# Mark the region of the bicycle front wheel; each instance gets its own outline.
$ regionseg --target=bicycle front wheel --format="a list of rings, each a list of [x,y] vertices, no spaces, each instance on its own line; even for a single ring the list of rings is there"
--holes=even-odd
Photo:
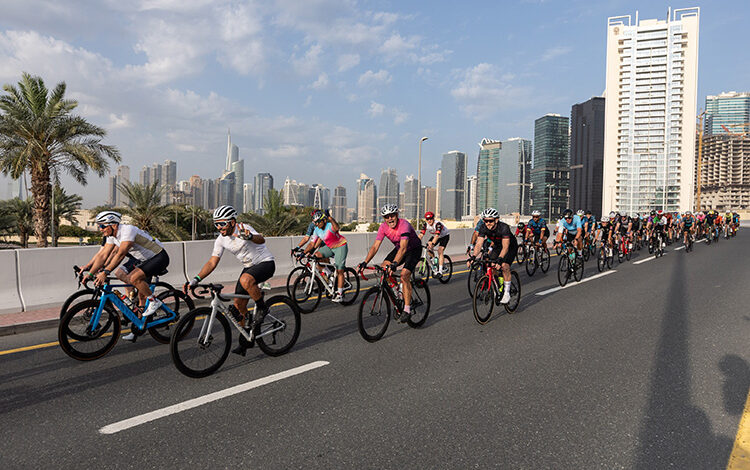
[[[598,252],[597,263],[597,267],[599,272],[603,272],[607,265],[607,256],[606,249],[603,245],[599,250]]]
[[[426,281],[422,280],[414,280],[413,285],[411,303],[411,314],[407,322],[408,325],[413,328],[418,328],[424,324],[429,314],[431,299],[429,287]]]
[[[320,303],[323,291],[323,286],[319,279],[310,272],[305,272],[296,279],[292,288],[292,294],[291,298],[294,302],[301,313],[310,313],[316,309]]]
[[[201,378],[212,374],[219,369],[228,357],[232,341],[232,337],[229,323],[222,313],[217,312],[212,322],[212,307],[203,307],[192,310],[182,317],[175,327],[175,332],[172,336],[170,343],[170,352],[173,362],[178,370],[186,376],[194,378]],[[192,326],[197,321],[196,327]]]
[[[514,313],[517,309],[519,305],[521,296],[521,288],[520,279],[516,271],[511,271],[510,301],[505,305],[505,310],[509,313]]]
[[[478,262],[473,262],[470,267],[467,280],[469,295],[472,298],[476,284],[483,274],[482,269],[482,265]]]
[[[567,283],[569,279],[570,275],[570,271],[569,266],[570,261],[567,253],[564,253],[558,257],[561,259],[559,260],[558,275],[558,281],[561,287],[564,287]]]
[[[580,256],[576,255],[574,262],[574,273],[573,271],[574,279],[578,282],[580,282],[583,276],[584,270],[584,259]]]
[[[444,255],[443,273],[438,279],[440,283],[445,284],[449,282],[452,276],[453,270],[453,266],[451,258],[447,255]]]
[[[532,247],[529,250],[525,265],[526,271],[529,276],[533,276],[537,268],[538,262],[538,255],[536,249]]]
[[[540,250],[540,267],[543,273],[546,273],[549,269],[551,260],[551,256],[548,248],[544,247],[544,248]]]
[[[525,246],[525,245],[521,244],[523,245],[519,245],[517,249],[516,260],[518,264],[522,264],[525,260],[526,253]]]
[[[360,291],[360,280],[356,271],[352,268],[346,268],[344,275],[344,292],[342,301],[342,305],[352,305],[356,300]]]
[[[264,318],[259,330],[257,341],[259,348],[266,354],[270,356],[279,356],[288,352],[295,344],[300,332],[301,324],[300,314],[294,303],[288,297],[282,296],[276,296],[265,301],[269,307],[269,311]]]
[[[157,297],[167,308],[176,314],[175,318],[172,321],[148,328],[149,333],[158,343],[167,344],[170,342],[171,336],[175,323],[179,321],[180,317],[195,308],[193,299],[179,291],[173,289],[160,293]],[[161,307],[151,319],[151,322],[170,317],[173,314]],[[185,332],[190,331],[186,327]]]
[[[478,281],[475,287],[472,303],[474,317],[477,322],[482,325],[486,324],[490,318],[495,305],[496,291],[491,278],[485,274]]]
[[[390,319],[390,299],[381,286],[372,286],[365,294],[360,304],[358,316],[358,327],[361,335],[367,342],[374,342],[380,340],[387,329]]]
[[[417,264],[414,273],[415,279],[422,279],[427,280],[429,277],[431,268],[426,258],[422,257]]]
[[[97,323],[92,323],[92,319],[98,310],[100,302],[99,300],[87,300],[71,306],[61,320],[58,329],[58,338],[60,346],[68,356],[81,361],[95,360],[107,354],[115,345],[119,337],[121,327],[119,315],[109,303],[105,304]]]
[[[94,293],[95,293],[94,289],[85,288],[75,292],[68,297],[61,308],[60,314],[60,318],[62,318],[68,310],[70,306],[84,298],[88,297],[93,298]]]

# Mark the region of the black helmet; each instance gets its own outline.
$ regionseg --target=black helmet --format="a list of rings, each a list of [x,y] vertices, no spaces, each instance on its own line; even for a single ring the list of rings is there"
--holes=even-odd
[[[517,225],[518,228],[520,229],[525,227],[525,223],[521,222],[520,221]]]
[[[651,210],[650,212],[650,216],[654,216],[656,215],[656,211],[655,210]]]
[[[572,217],[573,213],[573,211],[572,210],[568,208],[569,209],[565,209],[562,214],[563,218],[565,218]]]

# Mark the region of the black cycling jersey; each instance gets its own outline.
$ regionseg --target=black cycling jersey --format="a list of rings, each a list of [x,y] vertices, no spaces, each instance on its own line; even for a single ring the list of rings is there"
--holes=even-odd
[[[618,231],[622,233],[623,234],[627,233],[629,225],[632,221],[630,217],[626,217],[624,220],[622,217],[618,220]]]
[[[601,231],[602,236],[601,234],[602,239],[608,239],[609,235],[613,230],[613,227],[611,223],[607,223],[607,225],[602,224],[604,223],[599,222],[597,225],[596,229]]]
[[[494,247],[498,252],[502,249],[502,240],[507,237],[510,241],[510,252],[515,253],[518,248],[516,237],[511,232],[509,225],[503,222],[498,220],[494,229],[490,230],[487,226],[483,224],[478,231],[479,236],[484,237],[492,243]]]

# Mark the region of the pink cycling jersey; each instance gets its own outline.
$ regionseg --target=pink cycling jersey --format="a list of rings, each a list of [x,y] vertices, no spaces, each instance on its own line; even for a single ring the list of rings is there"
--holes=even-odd
[[[385,238],[388,238],[394,245],[398,247],[402,238],[407,238],[408,240],[407,250],[418,248],[421,248],[421,242],[411,224],[405,219],[399,219],[395,228],[391,229],[387,222],[382,223],[379,228],[376,236],[376,240],[381,241]]]

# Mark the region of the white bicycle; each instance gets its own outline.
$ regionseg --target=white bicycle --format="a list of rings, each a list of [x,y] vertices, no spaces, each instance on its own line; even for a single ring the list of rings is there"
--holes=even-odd
[[[318,307],[323,296],[331,299],[337,290],[336,274],[335,267],[331,264],[320,261],[316,256],[297,255],[300,262],[305,268],[304,272],[298,275],[291,288],[291,298],[301,313],[311,313]],[[345,268],[344,273],[344,279],[342,305],[352,305],[356,300],[360,291],[360,280],[354,268]],[[325,268],[329,274],[325,276],[321,273],[321,267]]]

